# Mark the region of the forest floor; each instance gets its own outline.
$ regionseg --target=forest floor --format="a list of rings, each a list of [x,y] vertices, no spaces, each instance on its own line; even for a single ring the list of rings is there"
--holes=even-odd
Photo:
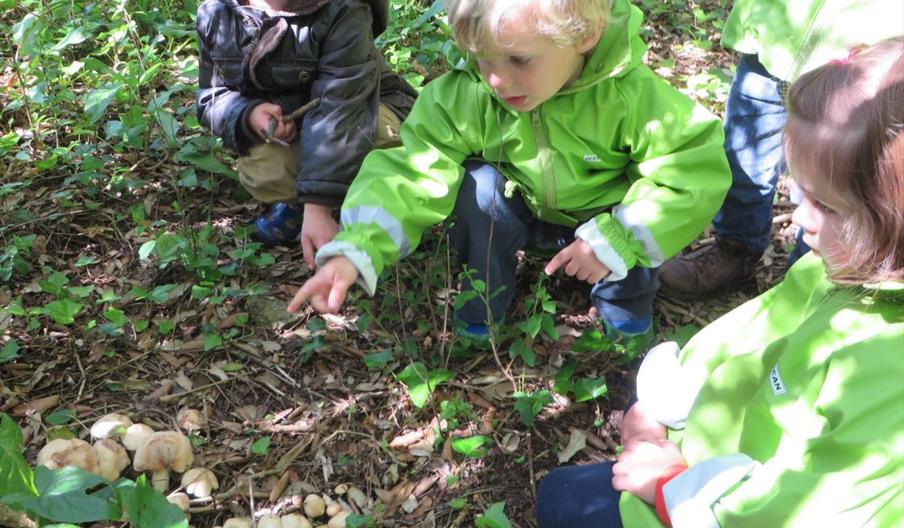
[[[505,513],[513,526],[533,526],[535,484],[554,466],[613,459],[619,442],[617,427],[632,391],[636,362],[625,364],[604,351],[574,352],[573,344],[594,327],[586,284],[558,277],[542,285],[556,303],[553,318],[560,339],[538,338],[529,343],[537,359],[533,367],[509,359],[507,340],[495,350],[469,348],[450,333],[451,304],[458,283],[441,227],[432,232],[415,255],[388,271],[376,296],[370,300],[358,290],[340,315],[287,314],[283,307],[309,274],[298,247],[271,249],[272,261],[237,258],[242,245],[224,246],[213,256],[217,266],[239,262],[212,287],[198,273],[204,266],[163,266],[138,254],[150,235],[134,226],[134,204],[142,204],[147,219],[180,216],[183,228],[201,234],[207,225],[227,234],[252,220],[258,211],[233,182],[222,182],[219,192],[181,192],[166,184],[144,186],[138,195],[102,193],[92,198],[99,206],[60,209],[65,173],[38,177],[24,192],[0,195],[4,216],[24,207],[33,214],[28,222],[2,221],[5,248],[14,233],[33,233],[29,270],[0,286],[0,305],[45,306],[52,298],[47,269],[65,273],[68,287],[93,287],[99,298],[81,312],[74,326],[31,312],[0,311],[0,333],[8,344],[14,338],[20,350],[0,354],[0,411],[12,414],[24,431],[29,461],[50,437],[85,436],[93,421],[108,412],[123,413],[158,430],[179,428],[177,414],[184,409],[199,409],[206,422],[192,432],[196,464],[212,468],[221,483],[213,499],[192,502],[192,525],[204,528],[219,525],[228,517],[297,511],[302,497],[315,492],[339,498],[334,490],[340,483],[360,488],[367,500],[361,505],[345,501],[381,526],[470,526],[493,503],[505,501]],[[711,36],[709,50],[694,45],[661,14],[646,21],[650,65],[673,82],[720,112],[734,57],[719,48],[717,35]],[[776,283],[785,273],[791,207],[783,190],[775,208],[774,243],[758,266],[755,282],[743,290],[689,303],[660,295],[656,304],[658,339],[689,334]],[[565,363],[574,365],[574,375],[606,380],[607,394],[582,403],[554,392],[530,428],[524,425],[511,394],[516,390],[532,393],[549,388]],[[166,182],[182,169],[171,158],[126,160],[134,176],[146,182]],[[416,364],[451,374],[420,408],[413,403],[418,378],[404,375]],[[511,319],[527,313],[543,262],[527,255]],[[4,169],[7,183],[23,177],[12,164]],[[110,306],[127,315],[129,323],[117,327]],[[204,237],[193,239],[194,255],[204,255]],[[477,447],[456,441],[475,437],[486,443]],[[694,245],[713,243],[707,232]]]

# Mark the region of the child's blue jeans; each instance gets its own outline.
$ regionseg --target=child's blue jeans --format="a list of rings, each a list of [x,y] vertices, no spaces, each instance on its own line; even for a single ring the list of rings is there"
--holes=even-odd
[[[724,202],[713,222],[717,236],[738,241],[752,253],[762,253],[769,246],[772,223],[772,206],[778,178],[785,168],[782,140],[782,132],[787,116],[781,91],[781,81],[770,74],[754,55],[743,55],[738,64],[727,101],[724,125],[725,137],[724,145],[733,180]]]
[[[517,191],[509,198],[504,196],[505,177],[491,165],[481,160],[471,160],[464,163],[466,171],[454,209],[455,218],[450,239],[458,254],[459,260],[474,272],[471,279],[486,281],[489,295],[500,287],[505,288],[488,302],[493,322],[502,319],[513,298],[515,291],[517,259],[516,252],[527,246],[557,251],[574,241],[574,228],[547,223],[536,219]],[[592,287],[591,297],[602,318],[617,330],[628,333],[640,333],[646,330],[652,321],[653,304],[658,285],[658,268],[633,267],[624,279],[615,282],[601,281]],[[488,322],[487,305],[480,296],[467,302],[455,315],[470,325]]]
[[[612,462],[562,467],[554,469],[541,480],[537,493],[536,515],[538,528],[621,528],[622,524],[619,511],[619,501],[621,493],[612,487]]]

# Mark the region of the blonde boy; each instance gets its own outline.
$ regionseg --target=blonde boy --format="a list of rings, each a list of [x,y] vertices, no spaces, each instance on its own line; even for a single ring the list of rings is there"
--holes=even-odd
[[[491,291],[505,287],[488,305],[480,298],[473,299],[456,313],[462,334],[485,335],[487,322],[501,320],[513,297],[517,250],[535,245],[557,251],[544,269],[549,275],[559,269],[592,285],[591,297],[609,333],[645,342],[652,333],[652,309],[658,266],[700,234],[719,206],[730,181],[719,120],[654,75],[641,61],[645,48],[638,34],[643,15],[626,0],[475,0],[451,0],[447,8],[456,41],[469,55],[467,63],[426,86],[401,131],[403,147],[369,154],[343,205],[341,234],[318,252],[319,271],[302,287],[288,308],[294,312],[308,299],[317,311],[336,312],[356,279],[371,294],[384,267],[414,250],[424,229],[455,212],[452,240],[460,258]]]

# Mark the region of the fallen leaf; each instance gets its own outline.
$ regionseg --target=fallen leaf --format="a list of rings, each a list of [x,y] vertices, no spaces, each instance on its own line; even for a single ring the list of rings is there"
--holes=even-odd
[[[16,406],[12,409],[12,413],[14,416],[23,417],[30,413],[37,413],[42,414],[48,410],[56,407],[59,405],[60,399],[59,394],[33,400],[32,400]]]
[[[567,462],[578,452],[586,447],[586,435],[583,431],[576,429],[572,429],[570,434],[569,441],[565,448],[558,454],[558,460],[560,464]]]

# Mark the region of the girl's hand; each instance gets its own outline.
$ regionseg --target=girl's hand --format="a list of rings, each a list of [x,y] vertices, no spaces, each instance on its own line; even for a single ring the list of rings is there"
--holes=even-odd
[[[287,143],[291,143],[295,138],[296,134],[295,122],[283,123],[282,120],[283,112],[280,106],[270,103],[261,103],[253,108],[248,118],[248,124],[252,130],[256,132],[262,139],[268,140],[268,133],[270,129],[272,120],[277,124],[272,132],[272,137],[278,139]]]
[[[640,498],[651,505],[655,503],[655,490],[658,479],[672,466],[686,463],[677,446],[668,440],[660,440],[653,442],[641,440],[637,440],[627,444],[613,467],[613,475],[612,484],[615,490],[628,492]]]
[[[577,239],[559,252],[549,261],[544,270],[547,275],[551,275],[563,265],[565,273],[578,279],[593,284],[597,283],[609,274],[610,270],[597,259],[592,249],[585,241]]]
[[[305,203],[301,233],[301,241],[304,259],[310,269],[314,269],[316,251],[335,237],[339,230],[339,226],[332,216],[332,210],[331,206],[312,203]]]
[[[336,313],[344,301],[348,289],[359,276],[357,269],[349,259],[340,256],[332,258],[323,266],[300,288],[286,309],[293,314],[306,302],[310,300],[311,306],[320,313]]]
[[[622,444],[625,445],[632,441],[643,440],[654,442],[667,439],[666,427],[655,420],[647,414],[642,402],[638,401],[632,405],[624,416],[619,426],[619,430]]]

